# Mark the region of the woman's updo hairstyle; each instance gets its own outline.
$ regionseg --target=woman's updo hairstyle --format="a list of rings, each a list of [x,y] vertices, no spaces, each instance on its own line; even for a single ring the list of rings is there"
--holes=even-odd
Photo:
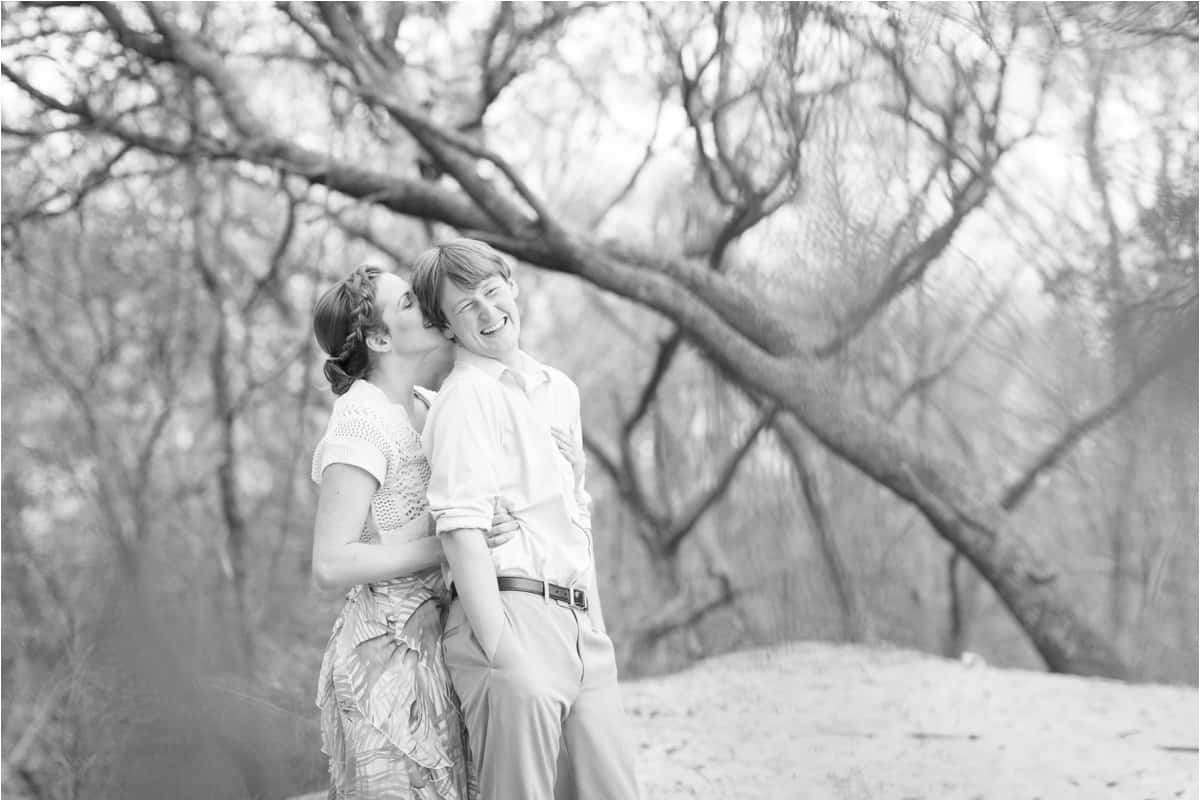
[[[315,305],[313,313],[313,330],[318,343],[329,357],[324,364],[324,374],[336,395],[343,395],[355,380],[369,377],[371,366],[367,337],[384,326],[374,305],[378,277],[383,271],[378,267],[365,265],[358,268],[322,295]]]

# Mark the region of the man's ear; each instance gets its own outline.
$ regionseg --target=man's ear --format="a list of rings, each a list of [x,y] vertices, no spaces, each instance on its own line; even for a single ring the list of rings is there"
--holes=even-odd
[[[439,329],[444,338],[451,342],[456,342],[455,337],[449,325],[447,325]]]
[[[385,332],[381,331],[377,331],[367,335],[365,339],[366,344],[369,350],[379,353],[387,352],[391,350],[390,336]]]
[[[517,283],[513,277],[509,277],[507,280],[511,290],[512,296],[515,298],[519,296],[519,289]]]

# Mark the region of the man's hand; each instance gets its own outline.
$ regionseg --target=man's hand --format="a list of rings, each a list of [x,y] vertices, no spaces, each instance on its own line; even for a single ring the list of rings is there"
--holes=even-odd
[[[504,612],[497,583],[495,571],[482,529],[457,529],[439,535],[465,615],[471,628],[490,663],[494,658],[505,623]]]

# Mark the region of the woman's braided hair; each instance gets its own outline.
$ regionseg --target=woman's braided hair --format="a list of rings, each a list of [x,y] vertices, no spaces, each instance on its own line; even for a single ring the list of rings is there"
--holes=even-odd
[[[383,272],[379,267],[364,265],[355,270],[325,293],[316,303],[313,313],[313,329],[318,343],[329,357],[324,364],[324,374],[336,396],[345,393],[356,379],[369,377],[371,367],[370,354],[366,341],[367,337],[381,328],[382,324],[374,304],[378,276]]]

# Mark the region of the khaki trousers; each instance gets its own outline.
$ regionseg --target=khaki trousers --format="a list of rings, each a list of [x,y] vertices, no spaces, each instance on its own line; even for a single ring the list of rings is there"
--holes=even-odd
[[[446,664],[461,702],[482,799],[553,799],[560,755],[569,775],[559,782],[558,791],[579,799],[632,799],[640,797],[634,770],[634,756],[620,703],[613,646],[607,635],[594,627],[588,614],[529,593],[501,591],[506,621],[493,658],[489,661],[469,626],[459,600],[451,603],[443,640]]]

